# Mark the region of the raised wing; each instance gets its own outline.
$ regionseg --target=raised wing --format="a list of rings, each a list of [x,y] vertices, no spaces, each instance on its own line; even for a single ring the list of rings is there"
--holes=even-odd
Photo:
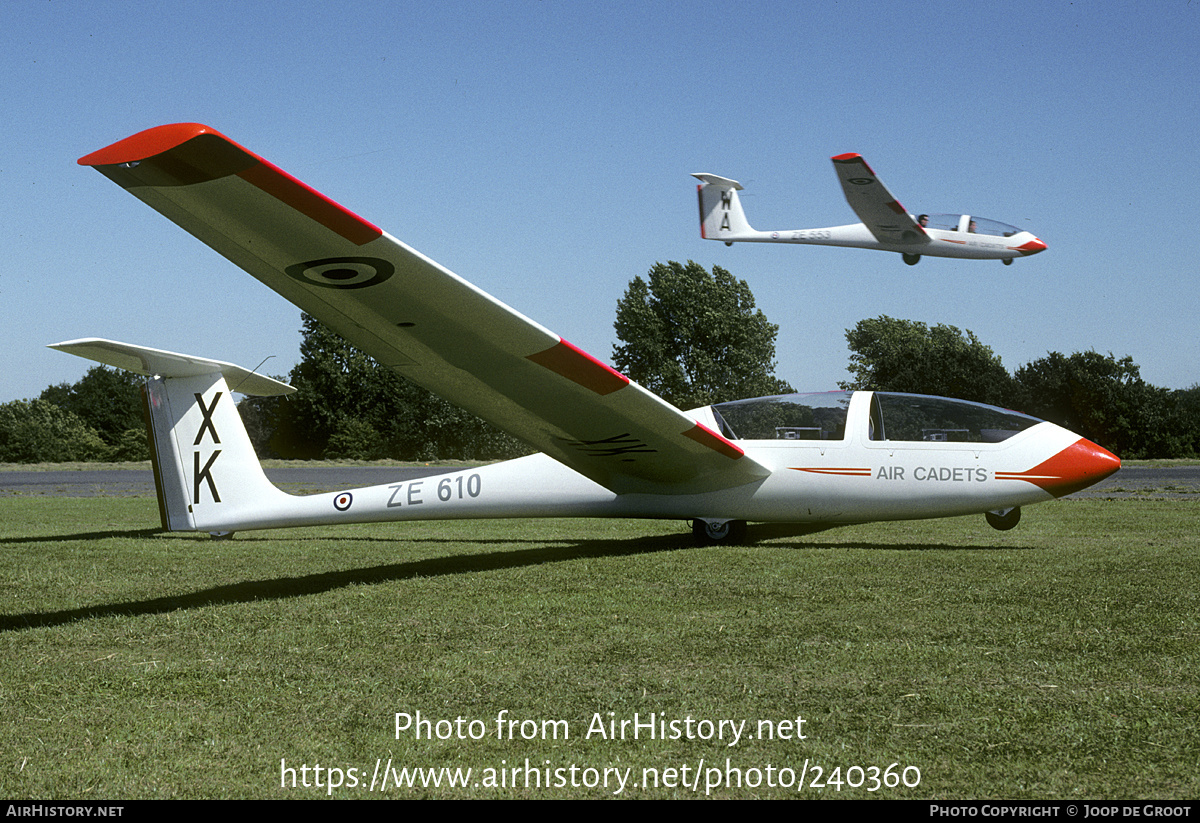
[[[932,241],[922,227],[912,218],[878,178],[858,153],[848,153],[831,158],[848,203],[875,238],[882,243],[921,245]]]
[[[493,423],[613,491],[682,494],[732,487],[765,477],[770,471],[744,454],[739,447],[594,358],[214,130],[198,124],[177,124],[150,129],[79,159],[79,164],[93,167],[384,364],[430,390]]]

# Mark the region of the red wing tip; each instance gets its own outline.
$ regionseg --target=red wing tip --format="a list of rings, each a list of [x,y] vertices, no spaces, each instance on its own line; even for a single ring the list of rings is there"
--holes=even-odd
[[[861,155],[857,153],[845,153],[830,158],[835,162],[851,162],[857,160],[861,160]]]
[[[229,140],[214,129],[198,123],[178,123],[155,127],[138,133],[82,157],[77,161],[80,166],[103,166],[134,162],[144,160],[175,148],[198,136],[205,134],[211,134]]]

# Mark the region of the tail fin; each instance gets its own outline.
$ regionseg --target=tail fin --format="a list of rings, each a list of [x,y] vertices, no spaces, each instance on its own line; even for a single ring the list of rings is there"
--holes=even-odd
[[[746,220],[737,192],[743,188],[737,181],[705,173],[696,173],[692,175],[703,182],[698,186],[701,226],[701,236],[706,239],[719,240],[729,243],[755,231]]]
[[[290,386],[227,363],[93,338],[58,343],[50,347],[148,376],[144,397],[155,479],[163,528],[168,531],[208,531],[222,534],[284,494],[267,480],[232,398],[231,389],[246,394],[275,396],[294,392]]]

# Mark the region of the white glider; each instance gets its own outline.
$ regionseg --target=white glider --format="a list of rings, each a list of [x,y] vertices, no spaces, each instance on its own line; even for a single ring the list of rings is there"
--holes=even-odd
[[[1045,250],[1047,245],[1029,232],[1004,223],[964,214],[909,214],[878,178],[860,155],[851,152],[831,158],[848,202],[863,223],[824,228],[778,231],[759,231],[752,228],[746,218],[737,192],[744,189],[737,181],[706,173],[692,174],[702,182],[698,187],[702,237],[731,244],[735,242],[766,242],[836,246],[880,250],[900,253],[905,263],[913,266],[924,256],[976,259],[1001,259],[1007,266],[1014,258],[1032,255]]]
[[[268,483],[229,392],[276,394],[287,388],[218,361],[93,339],[58,344],[56,348],[149,375],[146,396],[163,528],[224,534],[239,530],[373,521],[513,517],[629,517],[691,520],[697,540],[716,541],[738,536],[747,521],[830,524],[985,513],[997,529],[1015,526],[1023,505],[1049,500],[1091,485],[1119,468],[1120,460],[1102,448],[1051,423],[981,404],[911,395],[847,392],[762,398],[682,411],[207,126],[176,123],[143,132],[80,159],[110,178],[387,366],[528,442],[542,452],[512,461],[332,494],[290,496]]]

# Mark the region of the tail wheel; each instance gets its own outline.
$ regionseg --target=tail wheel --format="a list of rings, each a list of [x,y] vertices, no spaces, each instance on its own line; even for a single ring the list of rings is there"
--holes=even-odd
[[[1010,509],[997,511],[989,511],[985,513],[985,518],[988,524],[993,528],[1000,531],[1006,531],[1012,529],[1020,522],[1021,516],[1021,511],[1020,507],[1015,507]]]
[[[921,260],[921,256],[917,254],[902,253],[902,258],[905,263],[910,266],[916,265]]]
[[[745,520],[716,520],[694,519],[692,523],[693,537],[698,545],[730,544],[737,543],[745,538],[747,525]]]

